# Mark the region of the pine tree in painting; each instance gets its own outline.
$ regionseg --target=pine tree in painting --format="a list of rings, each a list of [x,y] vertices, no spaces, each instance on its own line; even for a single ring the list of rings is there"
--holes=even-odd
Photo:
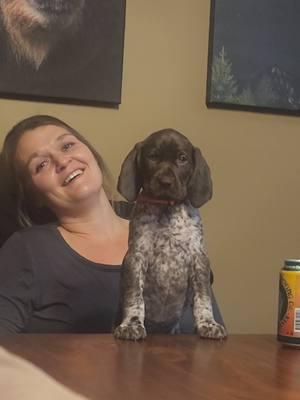
[[[212,65],[211,88],[211,100],[219,102],[235,102],[235,98],[237,94],[238,89],[236,81],[232,73],[232,64],[228,58],[225,50],[224,45],[218,55],[214,57]]]
[[[279,102],[280,98],[274,87],[271,77],[267,75],[263,75],[257,85],[255,92],[256,101],[257,105],[262,106],[275,106]]]
[[[248,88],[243,89],[240,95],[238,96],[237,97],[235,102],[236,104],[247,105],[252,105],[252,106],[256,105],[256,102],[255,97],[250,87],[246,87]]]

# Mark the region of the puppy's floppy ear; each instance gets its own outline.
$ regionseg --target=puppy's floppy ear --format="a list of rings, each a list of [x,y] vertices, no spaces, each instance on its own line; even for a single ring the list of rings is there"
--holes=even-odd
[[[212,196],[212,183],[211,178],[210,171],[209,167],[201,153],[201,152],[198,148],[194,148],[193,157],[194,155],[194,167],[193,172],[188,185],[188,198],[193,206],[193,207],[198,208],[207,202]]]
[[[137,143],[127,156],[124,161],[121,167],[121,171],[118,179],[118,183],[117,187],[120,194],[126,199],[130,202],[135,201],[137,196],[140,191],[142,183],[141,178],[139,175],[139,163],[141,143]]]

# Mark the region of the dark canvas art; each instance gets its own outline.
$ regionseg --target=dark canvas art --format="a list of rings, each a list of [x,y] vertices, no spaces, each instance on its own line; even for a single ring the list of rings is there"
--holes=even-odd
[[[207,92],[207,105],[211,107],[234,108],[268,112],[274,112],[290,114],[300,114],[300,48],[299,44],[300,24],[300,1],[294,0],[212,0],[211,7],[211,16],[208,71]]]
[[[125,13],[125,0],[0,0],[0,97],[28,99],[67,103],[115,105],[121,103],[121,91],[124,35]]]

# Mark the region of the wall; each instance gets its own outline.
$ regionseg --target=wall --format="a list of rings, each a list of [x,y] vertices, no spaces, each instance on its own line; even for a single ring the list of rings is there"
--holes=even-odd
[[[214,198],[202,208],[208,250],[215,275],[214,289],[230,333],[268,333],[276,331],[278,291],[278,274],[284,259],[289,257],[300,258],[299,240],[300,226],[298,219],[300,213],[299,164],[300,131],[298,118],[232,111],[208,110],[205,105],[206,74],[208,41],[209,0],[167,0],[161,1],[127,0],[127,11],[122,103],[119,110],[99,108],[4,100],[0,100],[0,137],[1,141],[9,128],[21,118],[38,113],[52,114],[65,120],[87,136],[100,151],[116,177],[121,162],[134,143],[153,131],[167,127],[172,127],[186,134],[203,152],[211,168],[214,185]]]

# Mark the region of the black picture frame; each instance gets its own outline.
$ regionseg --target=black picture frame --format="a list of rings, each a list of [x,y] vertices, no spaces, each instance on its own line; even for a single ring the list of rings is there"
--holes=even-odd
[[[296,0],[211,0],[206,100],[207,107],[229,109],[289,115],[300,115],[300,51],[297,51],[298,39],[300,35],[300,3]]]
[[[41,1],[25,0],[15,3],[19,9],[12,10],[11,0],[3,0],[0,4],[0,98],[39,101],[55,103],[73,104],[110,107],[117,108],[121,102],[126,0],[87,0]],[[32,15],[28,16],[28,6]]]

